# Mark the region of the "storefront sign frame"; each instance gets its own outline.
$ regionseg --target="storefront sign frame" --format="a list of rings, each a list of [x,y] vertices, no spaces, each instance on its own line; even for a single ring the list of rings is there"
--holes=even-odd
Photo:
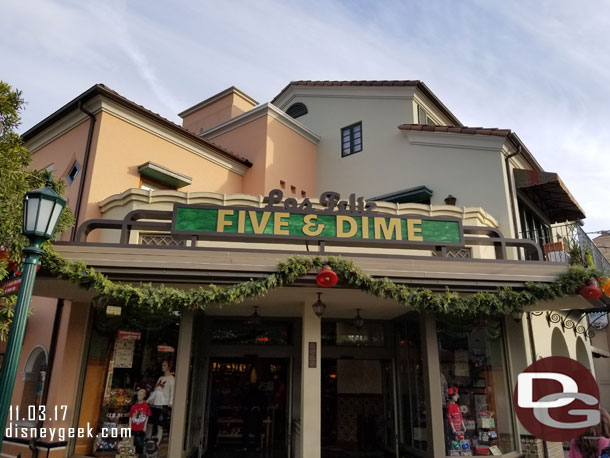
[[[281,190],[272,190],[264,200],[267,204],[264,208],[228,206],[175,204],[172,215],[171,232],[174,237],[232,241],[273,242],[288,243],[297,241],[326,242],[336,242],[341,245],[377,247],[464,247],[464,233],[461,219],[449,217],[426,217],[412,214],[394,215],[375,211],[376,203],[366,203],[363,198],[351,194],[347,200],[341,200],[339,193],[325,192],[320,197],[320,202],[325,208],[316,210],[307,198],[299,202],[293,198],[286,199],[282,202],[283,194]]]

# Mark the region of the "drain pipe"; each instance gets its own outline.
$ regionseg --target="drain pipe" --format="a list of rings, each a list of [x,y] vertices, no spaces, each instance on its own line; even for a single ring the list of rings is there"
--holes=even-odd
[[[522,147],[519,144],[517,151],[506,156],[505,157],[505,165],[507,177],[509,193],[514,233],[515,231],[514,237],[518,239],[518,227],[517,218],[514,200],[513,183],[512,176],[510,168],[509,160],[513,157],[519,155],[521,152]],[[517,255],[519,260],[521,260],[521,253],[520,249],[517,249]]]
[[[76,204],[75,205],[75,221],[71,231],[70,241],[75,241],[75,237],[79,222],[79,216],[87,171],[92,141],[94,127],[96,119],[94,115],[83,107],[83,102],[81,101],[78,106],[79,110],[86,114],[90,119],[89,129],[86,144],[80,181]]]
[[[51,377],[56,350],[60,326],[63,312],[64,302],[64,298],[59,298],[57,302],[52,332],[51,340],[49,348],[47,368],[45,372],[45,378],[43,388],[41,395],[40,405],[45,406],[47,402],[50,385]],[[31,458],[38,458],[38,439],[36,438],[30,442],[30,449],[32,452]],[[42,421],[37,420],[36,426],[36,430],[39,431],[42,425]],[[48,448],[47,450],[47,457],[48,455]]]

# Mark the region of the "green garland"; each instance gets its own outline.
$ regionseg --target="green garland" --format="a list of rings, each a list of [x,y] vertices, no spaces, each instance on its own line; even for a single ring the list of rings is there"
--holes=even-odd
[[[264,296],[272,289],[293,284],[300,276],[317,271],[324,265],[329,265],[338,276],[341,286],[360,290],[377,297],[392,299],[419,312],[427,311],[439,316],[468,317],[488,317],[501,315],[520,310],[541,300],[550,300],[577,293],[590,277],[600,278],[599,272],[579,266],[573,266],[549,283],[527,283],[523,289],[516,291],[509,287],[503,287],[494,292],[480,292],[467,296],[462,296],[448,289],[440,294],[427,289],[417,289],[393,282],[386,278],[374,278],[364,272],[351,261],[338,257],[329,258],[293,256],[278,264],[277,271],[260,280],[250,280],[226,287],[211,285],[190,290],[185,290],[142,282],[139,286],[114,282],[84,263],[65,260],[50,248],[43,258],[43,267],[56,277],[69,280],[83,287],[96,290],[99,294],[135,311],[141,311],[151,314],[165,313],[170,314],[184,310],[204,310],[208,305],[215,304],[220,305],[238,303],[248,299]]]

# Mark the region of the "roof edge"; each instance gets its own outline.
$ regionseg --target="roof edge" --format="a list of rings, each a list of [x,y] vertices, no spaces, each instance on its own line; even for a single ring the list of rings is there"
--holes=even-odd
[[[89,100],[99,95],[114,101],[132,110],[153,121],[161,124],[176,133],[198,142],[226,158],[237,162],[248,167],[253,166],[250,161],[235,154],[193,133],[149,110],[124,97],[102,84],[98,83],[87,90],[41,121],[28,130],[21,137],[25,143],[52,125],[70,112],[77,109],[80,104]]]
[[[454,124],[458,126],[463,126],[459,120],[440,100],[421,80],[373,80],[351,81],[324,81],[302,80],[300,81],[292,81],[281,90],[271,101],[273,104],[292,87],[297,86],[326,86],[330,87],[339,86],[353,86],[360,87],[364,86],[379,87],[387,87],[414,86],[418,89]]]
[[[225,97],[231,94],[236,94],[252,104],[253,107],[259,104],[259,102],[235,86],[232,86],[206,99],[177,114],[182,118],[188,115]]]

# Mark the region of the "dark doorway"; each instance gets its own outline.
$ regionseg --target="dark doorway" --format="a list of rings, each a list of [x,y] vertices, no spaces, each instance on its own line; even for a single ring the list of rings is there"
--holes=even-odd
[[[212,359],[210,363],[210,380],[207,405],[207,453],[203,456],[216,458],[229,456],[266,457],[285,457],[287,429],[287,391],[289,363],[289,359],[279,359],[248,357],[250,358],[224,358]]]
[[[322,359],[322,458],[352,457],[357,458],[372,458],[392,456],[393,445],[393,395],[391,379],[391,365],[389,361],[379,360],[337,359]]]

